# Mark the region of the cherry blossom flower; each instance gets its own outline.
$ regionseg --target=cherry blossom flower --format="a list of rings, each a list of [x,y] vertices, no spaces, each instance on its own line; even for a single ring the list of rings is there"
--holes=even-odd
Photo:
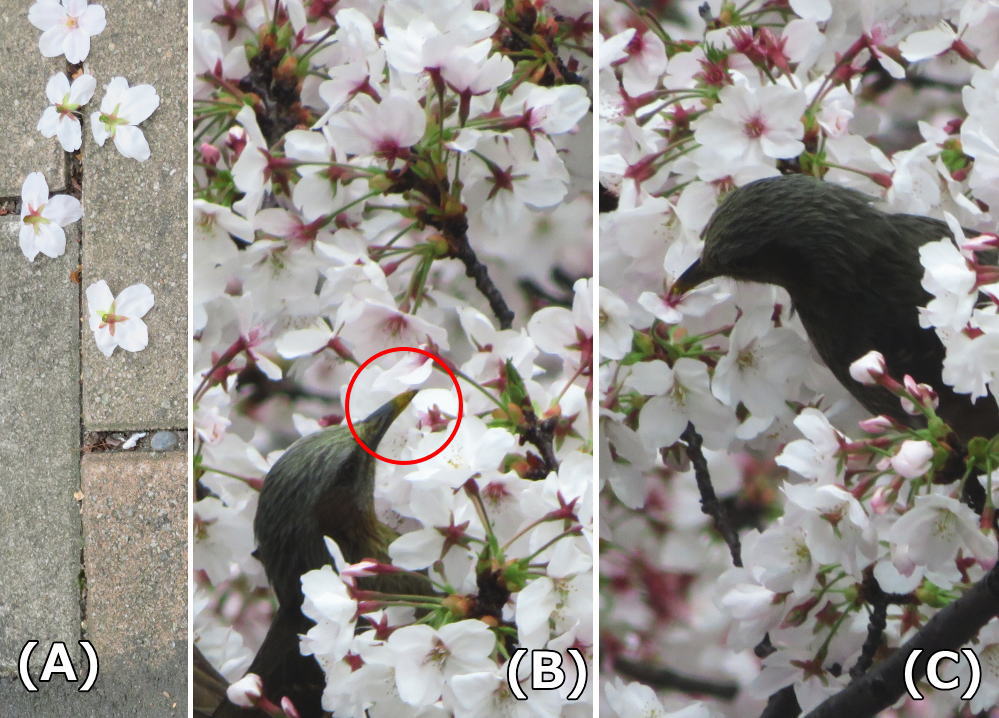
[[[144,135],[137,125],[146,120],[159,106],[160,99],[152,85],[145,84],[129,87],[127,80],[122,77],[114,77],[107,86],[99,111],[91,114],[91,128],[98,145],[103,146],[107,139],[113,138],[116,147],[122,155],[142,162],[150,157],[150,148]]]
[[[709,146],[728,159],[756,157],[784,158],[796,156],[805,148],[801,140],[804,130],[801,120],[807,101],[804,92],[777,85],[768,85],[753,89],[745,85],[728,85],[719,92],[719,104],[695,123],[695,137],[700,144]]]
[[[97,82],[92,75],[84,73],[75,78],[71,84],[61,71],[50,76],[46,86],[46,96],[52,104],[45,109],[36,128],[47,138],[57,136],[64,151],[71,152],[78,150],[82,143],[82,130],[77,110],[92,99]]]
[[[800,597],[808,594],[820,565],[809,549],[807,533],[798,521],[800,515],[783,517],[760,533],[749,534],[744,543],[746,566],[760,584],[776,593],[791,592]]]
[[[843,445],[846,441],[846,437],[834,428],[825,414],[817,409],[809,407],[802,410],[794,421],[794,425],[807,438],[795,440],[787,444],[774,460],[777,464],[794,471],[800,475],[816,481],[821,484],[832,483],[841,479],[843,471]]]
[[[116,299],[103,279],[88,286],[86,293],[88,304],[88,317],[90,328],[94,333],[97,346],[104,355],[110,357],[117,346],[127,351],[136,352],[146,348],[148,341],[147,325],[140,319],[152,308],[154,302],[153,294],[145,284],[136,284],[124,289]]]
[[[916,497],[914,507],[897,520],[887,532],[887,538],[893,546],[893,562],[904,573],[908,572],[902,566],[921,566],[930,570],[945,571],[951,568],[959,548],[988,566],[996,561],[996,535],[984,534],[979,528],[979,517],[971,508],[950,497],[934,495]]]
[[[875,532],[860,502],[844,489],[831,485],[792,485],[785,482],[781,489],[788,499],[790,508],[802,510],[800,520],[804,528],[808,549],[820,564],[838,564],[858,579],[862,579],[862,571],[876,556]]]
[[[28,21],[43,32],[39,40],[39,49],[44,57],[54,57],[64,54],[70,64],[81,64],[89,54],[91,37],[101,33],[106,25],[105,9],[100,5],[88,5],[87,0],[37,0],[28,10]]]
[[[358,155],[377,155],[388,160],[405,158],[408,148],[417,143],[423,135],[425,122],[424,111],[415,98],[404,93],[395,93],[377,103],[366,95],[358,97],[352,106],[353,111],[336,114],[331,120],[331,131],[336,139],[334,144],[348,153]]]
[[[925,270],[921,286],[934,297],[920,312],[920,324],[924,327],[934,326],[959,331],[967,325],[977,300],[976,275],[969,262],[950,238],[944,238],[938,241],[926,243],[919,248],[920,261]]]
[[[495,647],[496,638],[485,624],[476,620],[464,620],[444,626],[437,630],[425,625],[412,625],[399,628],[388,638],[388,645],[394,652],[396,684],[403,702],[415,706],[429,705],[437,700],[443,690],[445,680],[457,675],[491,670],[494,664],[488,659]]]
[[[796,383],[805,369],[807,357],[807,344],[797,333],[787,328],[774,328],[765,313],[757,312],[746,315],[737,322],[731,333],[729,350],[718,362],[712,383],[712,393],[723,403],[734,407],[741,401],[757,418],[769,418],[786,411],[786,398],[796,394]]]
[[[68,195],[57,195],[50,198],[48,186],[43,174],[39,172],[33,172],[27,176],[22,186],[21,199],[21,224],[19,232],[20,248],[29,261],[33,261],[39,252],[53,258],[61,256],[65,251],[66,238],[62,228],[82,218],[83,212],[79,199]]]

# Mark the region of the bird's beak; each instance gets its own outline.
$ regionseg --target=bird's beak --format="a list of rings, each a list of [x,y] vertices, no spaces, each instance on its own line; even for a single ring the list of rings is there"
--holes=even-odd
[[[418,391],[411,390],[398,395],[384,404],[363,420],[358,428],[359,435],[368,447],[374,450],[390,426],[409,404]]]
[[[714,277],[712,274],[704,270],[700,260],[695,260],[674,283],[669,290],[671,295],[681,295],[693,289],[702,283]]]

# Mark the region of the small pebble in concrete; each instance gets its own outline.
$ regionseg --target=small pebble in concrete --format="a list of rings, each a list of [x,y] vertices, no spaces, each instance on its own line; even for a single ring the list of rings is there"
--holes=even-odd
[[[155,451],[169,451],[177,448],[179,443],[177,435],[171,431],[158,431],[151,437],[151,448]]]

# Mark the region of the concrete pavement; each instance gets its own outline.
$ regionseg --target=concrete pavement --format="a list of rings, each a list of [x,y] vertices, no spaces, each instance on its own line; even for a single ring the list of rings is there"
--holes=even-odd
[[[28,2],[0,0],[0,128],[7,141],[0,157],[0,208],[16,206],[25,175],[42,170],[53,193],[65,193],[72,163],[82,166],[84,220],[67,228],[67,254],[55,259],[40,255],[30,264],[17,246],[18,214],[0,215],[0,381],[4,388],[0,419],[0,716],[137,718],[187,715],[187,465],[185,441],[157,441],[167,451],[153,451],[151,437],[159,430],[180,430],[187,424],[187,4],[185,0],[100,0],[107,13],[107,29],[93,39],[85,67],[99,82],[93,101],[84,108],[84,145],[76,161],[34,129],[45,105],[44,83],[55,70],[67,70],[64,58],[43,59],[37,48],[39,33],[27,20]],[[145,282],[155,294],[155,307],[143,318],[149,329],[149,347],[135,354],[118,349],[110,359],[99,353],[86,321],[85,288],[98,279],[106,280],[115,294],[134,282]],[[156,87],[161,106],[142,126],[153,154],[144,164],[121,156],[111,142],[97,148],[90,131],[89,114],[98,108],[107,83],[117,75]],[[28,692],[15,677],[18,655],[27,640],[38,640],[31,667],[34,680],[51,641],[64,641],[81,679],[88,668],[79,646],[80,639],[92,642],[102,667],[94,688],[86,694],[57,674],[36,693]],[[93,451],[105,445],[93,438],[111,430],[149,432],[137,450]]]

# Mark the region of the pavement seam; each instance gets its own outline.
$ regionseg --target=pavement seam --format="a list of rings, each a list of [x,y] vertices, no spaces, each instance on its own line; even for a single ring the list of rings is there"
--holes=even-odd
[[[80,449],[77,495],[81,498],[77,503],[80,514],[80,547],[78,579],[77,583],[79,603],[79,641],[87,640],[87,597],[88,593],[85,558],[86,544],[84,533],[82,497],[83,485],[83,442],[85,431],[83,401],[83,345],[85,340],[84,327],[82,272],[83,246],[85,239],[85,223],[80,221],[77,237],[76,256],[77,314],[79,318],[80,340],[78,346],[78,367],[80,374],[78,385],[79,438],[78,445]],[[72,195],[82,202],[82,195],[84,176],[83,149],[89,145],[89,139],[86,132],[86,116],[81,113],[81,146],[74,152],[64,152],[64,173],[65,193]],[[84,69],[82,63],[74,64],[66,61],[66,76],[72,78],[74,72]]]
[[[81,450],[81,454],[106,453],[156,453],[160,454],[181,450],[186,444],[187,429],[174,427],[136,427],[123,429],[92,431],[85,431]],[[177,447],[166,449],[155,449],[146,446],[157,432],[169,432],[177,435]],[[139,443],[128,449],[121,448],[120,444],[131,435],[139,432],[147,434]]]

